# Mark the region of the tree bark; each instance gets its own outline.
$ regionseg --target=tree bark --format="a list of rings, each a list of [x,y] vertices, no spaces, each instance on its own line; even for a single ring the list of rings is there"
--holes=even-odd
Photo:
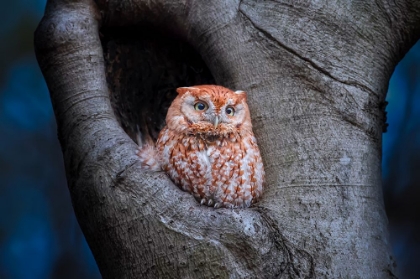
[[[58,126],[58,134],[64,156],[68,184],[77,218],[104,278],[395,278],[395,264],[391,254],[381,188],[381,139],[384,122],[384,101],[390,76],[397,63],[420,36],[420,1],[340,1],[334,4],[323,1],[229,1],[97,0],[50,0],[35,36],[36,55],[49,88]],[[267,185],[261,201],[254,207],[240,210],[216,209],[199,206],[192,196],[178,189],[165,174],[142,171],[135,154],[137,146],[134,140],[138,125],[154,138],[162,126],[165,113],[177,86],[213,83],[248,92],[253,124],[265,165]]]

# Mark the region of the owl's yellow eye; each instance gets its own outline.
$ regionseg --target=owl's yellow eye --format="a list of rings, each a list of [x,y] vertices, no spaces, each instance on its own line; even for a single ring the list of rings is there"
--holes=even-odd
[[[235,111],[233,107],[226,107],[226,111],[225,109],[227,115],[232,116],[234,115]]]
[[[208,108],[207,104],[203,102],[198,102],[194,105],[194,109],[198,111],[202,111]]]

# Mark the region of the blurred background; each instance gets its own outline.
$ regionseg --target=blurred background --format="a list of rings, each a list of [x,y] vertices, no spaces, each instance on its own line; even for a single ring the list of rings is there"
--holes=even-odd
[[[33,33],[42,16],[46,0],[19,0],[9,1],[1,0],[0,47],[0,249],[0,278],[101,278],[96,264],[81,232],[73,212],[66,183],[61,150],[57,139],[55,122],[48,91],[36,61],[33,49]],[[392,246],[401,278],[419,278],[420,270],[420,200],[420,158],[420,41],[411,50],[397,67],[390,82],[387,99],[389,103],[387,108],[389,127],[383,138],[383,185],[386,208],[389,219]]]

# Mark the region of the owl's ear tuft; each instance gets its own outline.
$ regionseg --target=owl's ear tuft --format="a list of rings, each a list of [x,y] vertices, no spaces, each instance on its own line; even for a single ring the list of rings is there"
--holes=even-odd
[[[176,92],[180,95],[182,95],[186,93],[187,92],[194,92],[199,90],[199,88],[193,87],[180,87],[176,89]]]
[[[238,91],[234,91],[235,94],[240,96],[242,98],[246,100],[247,96],[247,93],[246,92],[241,90],[236,90]]]

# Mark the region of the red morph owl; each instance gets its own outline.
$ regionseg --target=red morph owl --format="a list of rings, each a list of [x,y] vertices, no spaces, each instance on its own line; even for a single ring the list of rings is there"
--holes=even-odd
[[[140,147],[137,153],[144,168],[155,171],[165,171],[174,183],[183,190],[192,194],[200,203],[208,206],[232,208],[241,208],[248,207],[259,199],[262,193],[265,173],[258,145],[253,133],[249,109],[246,101],[248,96],[242,91],[233,91],[221,86],[211,85],[200,85],[192,87],[182,87],[177,89],[177,95],[168,110],[166,118],[166,125],[160,133],[155,146],[147,145]]]

